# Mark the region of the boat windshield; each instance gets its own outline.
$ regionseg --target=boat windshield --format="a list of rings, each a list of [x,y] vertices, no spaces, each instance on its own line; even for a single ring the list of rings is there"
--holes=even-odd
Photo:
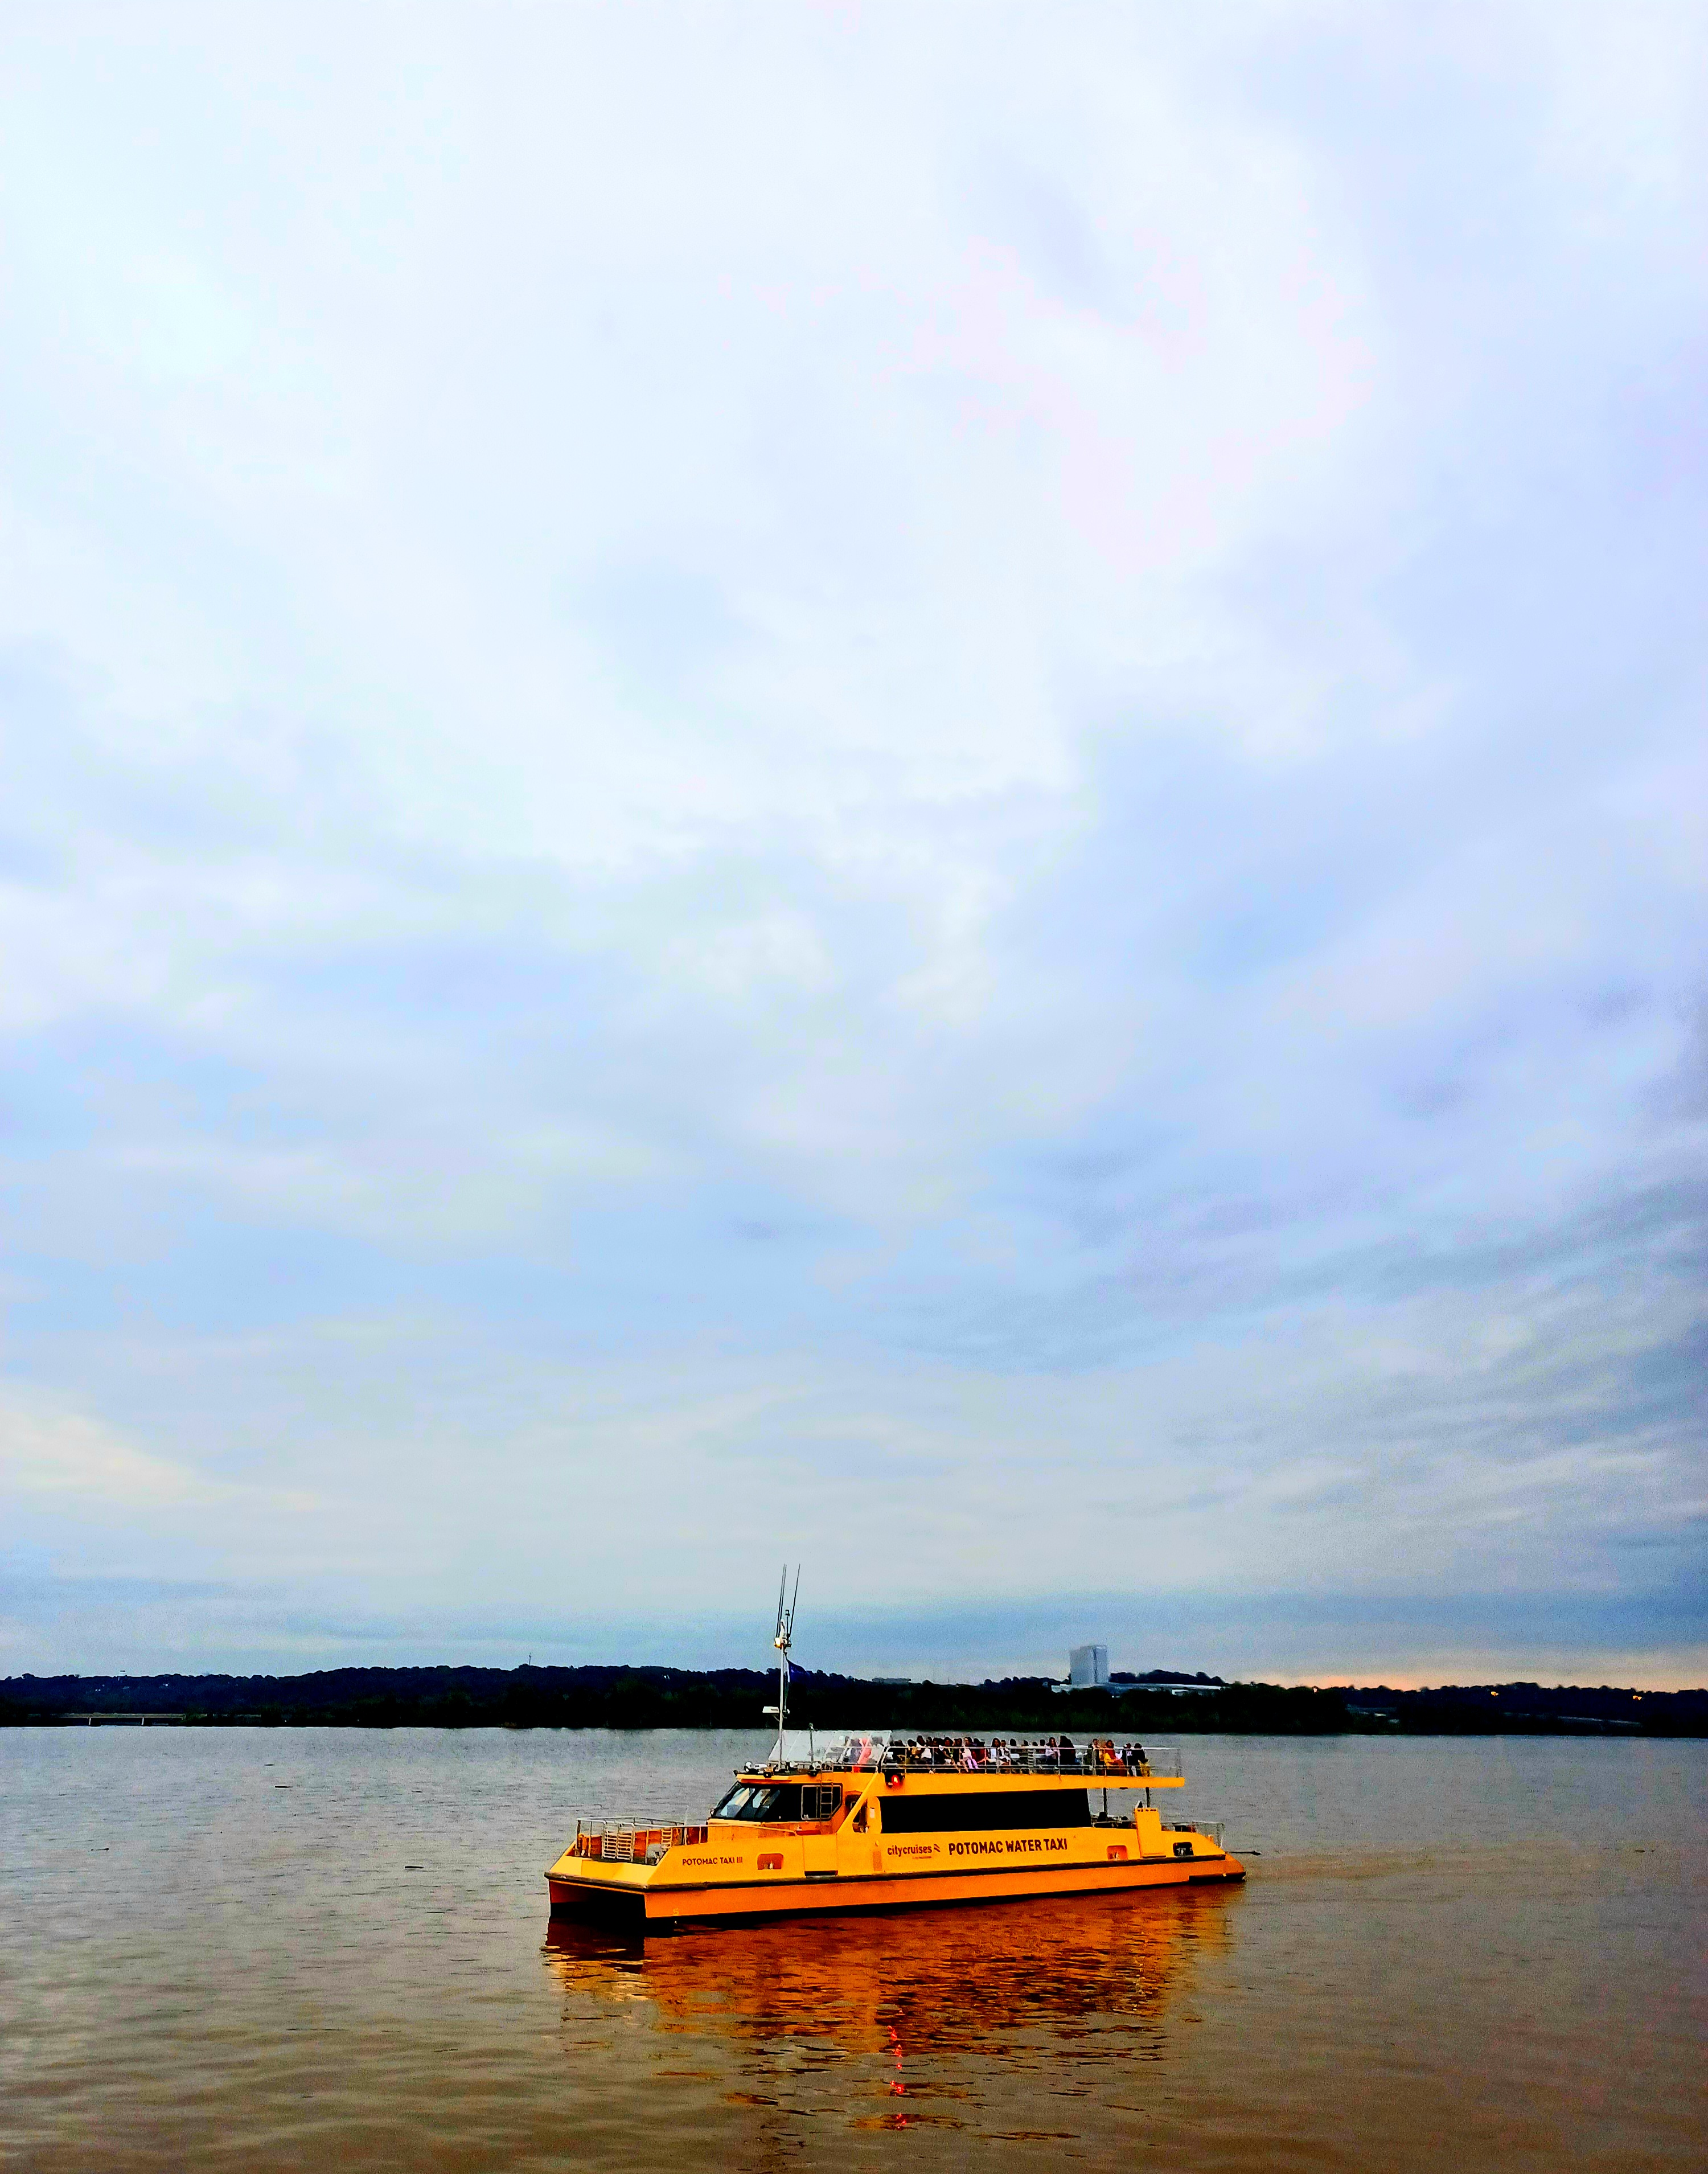
[[[714,1809],[710,1817],[723,1820],[781,1821],[801,1817],[799,1786],[753,1784],[738,1784]]]

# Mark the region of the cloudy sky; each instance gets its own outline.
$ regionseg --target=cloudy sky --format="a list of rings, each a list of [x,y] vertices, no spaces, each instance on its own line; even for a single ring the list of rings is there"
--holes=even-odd
[[[1698,7],[1075,7],[116,8],[22,3],[4,25],[0,1095],[6,1327],[0,1396],[0,1672],[430,1660],[760,1660],[778,1562],[804,1560],[799,1658],[808,1665],[960,1675],[1062,1669],[1069,1639],[1103,1636],[1122,1663],[1289,1677],[1701,1682],[1708,818],[1704,683],[1708,19]]]

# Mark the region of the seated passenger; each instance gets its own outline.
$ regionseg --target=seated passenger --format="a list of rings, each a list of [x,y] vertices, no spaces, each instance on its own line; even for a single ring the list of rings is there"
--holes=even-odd
[[[1060,1763],[1065,1768],[1078,1769],[1079,1763],[1077,1748],[1071,1738],[1064,1737],[1060,1739],[1058,1748]]]

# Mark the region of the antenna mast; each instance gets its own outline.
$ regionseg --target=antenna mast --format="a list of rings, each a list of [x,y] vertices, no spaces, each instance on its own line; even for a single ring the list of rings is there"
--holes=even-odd
[[[782,1571],[773,1644],[779,1655],[779,1688],[776,1708],[779,1730],[776,1757],[781,1760],[783,1750],[783,1736],[786,1717],[786,1695],[790,1670],[789,1656],[801,1567],[797,1566],[793,1592],[790,1593],[787,1566],[785,1563]]]

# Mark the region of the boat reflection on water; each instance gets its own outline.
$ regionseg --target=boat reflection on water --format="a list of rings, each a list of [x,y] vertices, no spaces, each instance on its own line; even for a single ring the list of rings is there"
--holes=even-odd
[[[1086,2064],[1162,2059],[1176,2023],[1189,2021],[1195,1962],[1230,1946],[1238,1890],[1194,1888],[1111,1896],[1059,1898],[999,1907],[775,1923],[641,1943],[559,1919],[549,1923],[544,1955],[564,1989],[566,2051],[583,2037],[606,2046],[615,2009],[652,2045],[664,2074],[680,2074],[689,2039],[701,2081],[723,2081],[725,2101],[810,2117],[837,2116],[857,2129],[918,2124],[994,2129],[1010,2136],[1073,2133],[1027,2125],[1035,2116],[1040,2071],[1048,2070],[1050,2090],[1071,2089]]]

